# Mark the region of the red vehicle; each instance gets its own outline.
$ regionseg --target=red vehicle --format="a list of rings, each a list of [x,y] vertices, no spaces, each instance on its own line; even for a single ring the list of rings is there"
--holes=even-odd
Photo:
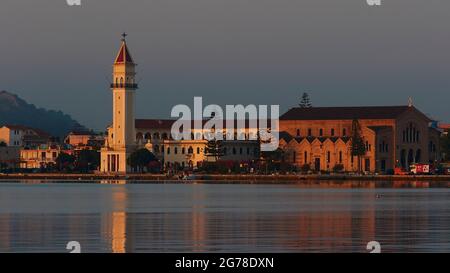
[[[399,167],[396,167],[394,170],[394,175],[406,175],[409,173],[407,172],[403,169]]]
[[[415,164],[410,166],[410,172],[413,174],[430,174],[431,168],[429,164]]]

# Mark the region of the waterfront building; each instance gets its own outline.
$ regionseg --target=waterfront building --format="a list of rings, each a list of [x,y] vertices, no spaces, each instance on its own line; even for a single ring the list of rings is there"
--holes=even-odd
[[[50,139],[50,135],[42,130],[20,125],[5,125],[0,128],[0,142],[5,142],[7,146],[22,147],[33,147],[38,146],[42,144],[46,144]]]
[[[357,171],[358,167],[356,157],[351,156],[351,141],[353,124],[357,121],[361,129],[361,136],[364,140],[366,153],[362,160],[362,170],[368,172],[387,172],[397,167],[408,169],[412,163],[436,163],[439,159],[439,142],[440,132],[431,125],[432,120],[412,105],[405,106],[353,107],[331,107],[293,108],[280,117],[280,129],[282,138],[280,144],[284,151],[286,160],[297,166],[309,165],[315,171],[331,171],[338,165],[344,171]]]
[[[40,147],[33,149],[20,149],[20,168],[27,169],[35,169],[51,167],[56,165],[56,160],[61,152],[61,148],[57,146],[51,146],[47,147],[43,146],[44,147]]]

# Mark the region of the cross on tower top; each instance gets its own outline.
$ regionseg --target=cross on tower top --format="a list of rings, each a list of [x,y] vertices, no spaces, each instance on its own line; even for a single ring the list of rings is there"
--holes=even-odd
[[[125,32],[123,32],[121,36],[122,36],[122,41],[125,41],[127,36],[129,35]]]

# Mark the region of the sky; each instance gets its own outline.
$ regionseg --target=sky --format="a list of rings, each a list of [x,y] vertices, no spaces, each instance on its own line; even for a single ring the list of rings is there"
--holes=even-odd
[[[363,0],[81,0],[81,6],[68,6],[65,0],[0,0],[0,90],[7,90],[38,106],[64,111],[84,125],[102,131],[111,121],[111,93],[108,84],[111,79],[112,64],[120,45],[120,34],[125,31],[129,34],[127,41],[137,67],[140,88],[136,94],[136,118],[168,118],[173,106],[180,104],[193,105],[193,96],[202,96],[205,104],[255,104],[280,105],[281,113],[297,104],[302,92],[309,92],[314,106],[407,105],[409,96],[413,98],[414,105],[437,121],[450,122],[450,8],[450,0],[383,0],[380,7],[371,7]]]

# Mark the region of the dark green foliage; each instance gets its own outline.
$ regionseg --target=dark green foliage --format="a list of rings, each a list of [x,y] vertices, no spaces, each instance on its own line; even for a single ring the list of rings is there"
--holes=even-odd
[[[66,154],[68,153],[61,152],[58,156],[56,160],[56,168],[60,171],[68,171],[73,169],[73,165],[75,161],[75,157],[72,155]]]
[[[145,168],[150,166],[152,162],[158,161],[155,155],[148,150],[144,148],[142,149],[137,150],[131,154],[127,160],[128,165],[134,170],[139,172],[143,172]]]
[[[344,169],[344,165],[340,164],[336,164],[333,168],[333,171],[337,173],[339,173],[343,171]]]
[[[358,120],[354,119],[352,123],[352,131],[351,154],[352,156],[356,156],[358,160],[358,171],[361,172],[361,159],[366,153],[366,149],[365,145],[364,140],[361,134],[361,128]]]
[[[307,174],[311,169],[311,168],[310,164],[305,164],[301,166],[301,172],[305,174]]]
[[[208,141],[207,146],[205,149],[205,156],[207,157],[211,157],[215,159],[216,162],[220,157],[224,155],[224,154],[222,142],[223,141],[214,139]]]
[[[15,95],[5,91],[0,91],[0,126],[7,124],[14,124],[28,126],[33,128],[40,129],[50,134],[50,135],[63,138],[72,130],[77,130],[81,131],[86,129],[68,115],[60,111],[49,110],[38,108],[33,105],[28,103],[22,99]]]
[[[75,165],[75,169],[80,172],[89,172],[98,169],[100,162],[100,154],[98,151],[92,150],[82,150],[77,153],[76,158]]]
[[[307,94],[306,92],[302,94],[302,97],[300,102],[299,105],[302,108],[311,108],[312,106],[312,105],[308,92]]]

